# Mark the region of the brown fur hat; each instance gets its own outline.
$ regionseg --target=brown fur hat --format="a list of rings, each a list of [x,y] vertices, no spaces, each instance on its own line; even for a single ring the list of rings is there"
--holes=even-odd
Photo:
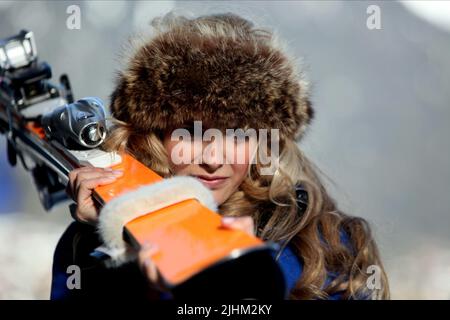
[[[114,117],[129,124],[138,132],[145,133],[157,129],[177,128],[196,120],[202,120],[207,126],[221,129],[230,128],[279,129],[282,136],[293,139],[299,139],[312,119],[314,113],[309,99],[307,83],[292,60],[275,43],[274,35],[268,31],[254,28],[252,23],[234,14],[227,13],[190,19],[183,17],[167,16],[163,19],[157,19],[152,22],[157,32],[151,39],[143,43],[131,57],[126,69],[118,74],[116,87],[111,96],[111,111]]]

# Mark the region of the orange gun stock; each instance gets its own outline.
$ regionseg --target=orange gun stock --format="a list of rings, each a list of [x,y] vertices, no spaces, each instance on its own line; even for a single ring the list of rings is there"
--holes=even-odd
[[[195,198],[174,204],[135,219],[125,225],[125,233],[137,250],[146,241],[157,244],[160,250],[152,259],[168,284],[174,286],[188,279],[207,267],[237,251],[263,245],[261,240],[241,231],[221,228],[220,215],[203,206]],[[100,186],[95,189],[97,197],[104,203],[125,192],[133,190],[138,187],[154,183],[164,179],[158,175],[128,154],[124,153],[122,163],[111,168],[124,171],[124,175],[115,182],[109,185]]]

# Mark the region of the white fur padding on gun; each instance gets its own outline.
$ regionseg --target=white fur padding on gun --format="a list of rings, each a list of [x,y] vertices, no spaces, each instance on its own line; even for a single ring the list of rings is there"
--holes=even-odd
[[[111,261],[110,265],[116,267],[136,258],[136,253],[123,239],[123,227],[129,222],[141,216],[179,202],[190,199],[197,199],[201,204],[214,211],[217,211],[217,205],[214,199],[211,191],[195,178],[187,176],[178,176],[165,179],[159,182],[149,185],[140,187],[132,191],[123,194],[115,198],[109,202],[102,208],[99,216],[98,231],[105,246],[99,250],[105,252],[111,257]]]

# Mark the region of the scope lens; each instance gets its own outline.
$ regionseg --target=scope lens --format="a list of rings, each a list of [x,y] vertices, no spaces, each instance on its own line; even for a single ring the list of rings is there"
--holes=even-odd
[[[93,147],[97,146],[101,143],[102,143],[105,136],[105,130],[103,126],[101,124],[97,123],[92,123],[85,127],[82,132],[81,136],[82,142],[87,145]]]

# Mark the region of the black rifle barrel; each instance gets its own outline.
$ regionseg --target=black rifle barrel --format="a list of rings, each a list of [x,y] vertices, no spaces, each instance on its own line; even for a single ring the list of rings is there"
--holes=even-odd
[[[2,132],[11,136],[17,152],[21,152],[28,155],[36,161],[44,164],[53,170],[57,173],[62,183],[66,184],[68,181],[68,173],[76,167],[73,163],[72,163],[48,141],[41,139],[31,132],[24,126],[26,122],[24,118],[20,113],[16,111],[10,100],[6,99],[4,92],[1,92],[0,97],[0,127]]]

